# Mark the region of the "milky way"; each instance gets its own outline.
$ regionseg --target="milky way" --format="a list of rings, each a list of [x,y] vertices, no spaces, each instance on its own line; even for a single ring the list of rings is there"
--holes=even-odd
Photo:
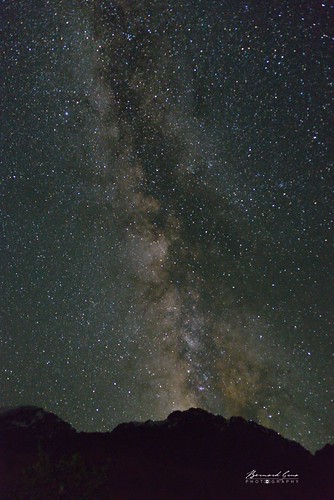
[[[121,421],[165,418],[172,410],[198,406],[225,416],[240,415],[272,428],[314,450],[332,440],[333,409],[333,219],[332,144],[334,13],[332,2],[259,2],[191,1],[35,1],[30,3],[14,0],[4,7],[4,149],[2,281],[4,285],[1,392],[2,405],[36,404],[54,412],[82,430],[110,430]]]

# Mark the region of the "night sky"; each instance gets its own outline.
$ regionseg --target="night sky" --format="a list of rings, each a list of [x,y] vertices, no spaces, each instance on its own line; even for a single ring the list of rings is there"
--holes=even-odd
[[[224,416],[239,415],[269,427],[315,451],[333,439],[334,360],[333,314],[333,229],[334,3],[329,0],[296,1],[136,0],[95,1],[89,0],[13,0],[2,3],[4,57],[2,61],[3,153],[1,275],[2,279],[1,406],[33,404],[54,412],[82,431],[106,431],[123,421],[165,418],[171,411],[196,406]]]

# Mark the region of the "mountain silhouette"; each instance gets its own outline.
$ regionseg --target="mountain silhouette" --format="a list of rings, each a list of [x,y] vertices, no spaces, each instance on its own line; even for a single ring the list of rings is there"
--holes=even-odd
[[[118,425],[111,433],[91,433],[77,432],[72,426],[53,414],[33,406],[0,409],[0,500],[78,499],[125,500],[284,500],[334,500],[334,445],[327,445],[313,455],[299,444],[284,438],[276,432],[240,417],[224,418],[198,408],[173,412],[164,421],[131,422]]]

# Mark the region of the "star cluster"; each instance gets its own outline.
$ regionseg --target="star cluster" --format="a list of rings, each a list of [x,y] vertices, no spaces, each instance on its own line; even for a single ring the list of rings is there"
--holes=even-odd
[[[121,421],[164,418],[172,410],[198,406],[225,416],[240,415],[272,428],[314,450],[332,440],[333,398],[333,180],[333,79],[334,9],[330,1],[299,2],[211,1],[131,1],[38,0],[30,4],[16,0],[4,6],[4,180],[2,189],[4,241],[2,254],[3,312],[1,399],[4,405],[35,404],[53,411],[82,430],[110,430]]]

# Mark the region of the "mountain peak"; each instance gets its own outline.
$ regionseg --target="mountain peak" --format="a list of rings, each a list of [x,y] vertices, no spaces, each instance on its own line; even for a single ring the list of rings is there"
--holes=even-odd
[[[61,433],[75,432],[72,426],[54,414],[45,410],[40,407],[27,405],[25,406],[5,408],[0,408],[0,432],[13,431],[20,431],[22,433],[45,438],[52,438]]]
[[[172,412],[167,418],[168,422],[183,421],[206,422],[209,420],[211,420],[216,417],[211,413],[203,409],[199,408],[192,407],[187,410],[182,411],[178,410]]]

